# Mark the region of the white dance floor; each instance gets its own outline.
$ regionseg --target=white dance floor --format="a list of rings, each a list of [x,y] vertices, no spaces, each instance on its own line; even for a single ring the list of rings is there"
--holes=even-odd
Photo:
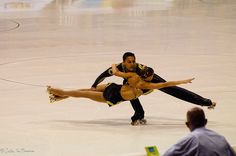
[[[197,106],[175,98],[157,90],[148,95],[140,97],[148,123],[146,126],[130,126],[130,118],[134,113],[129,101],[110,108],[105,104],[96,102],[86,99],[68,99],[50,105],[45,85],[71,89],[82,88],[89,88],[100,74],[114,63],[121,63],[123,52],[130,51],[135,53],[137,62],[153,67],[156,73],[167,80],[176,80],[195,77],[194,83],[180,86],[217,102],[217,107],[213,110],[203,108],[209,121],[207,127],[225,136],[231,145],[236,145],[236,6],[236,0],[39,0],[0,0],[0,7],[0,155],[17,156],[145,156],[145,146],[156,146],[161,154],[174,143],[190,132],[185,126],[185,115],[188,109]],[[122,79],[113,76],[103,81],[103,83],[112,82],[122,83]]]

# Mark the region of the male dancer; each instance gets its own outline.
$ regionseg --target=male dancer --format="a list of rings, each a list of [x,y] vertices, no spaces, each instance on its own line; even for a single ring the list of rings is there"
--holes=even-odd
[[[175,97],[191,103],[203,106],[208,106],[209,110],[215,107],[216,103],[212,101],[185,89],[180,87],[175,86],[173,87],[168,87],[160,89],[162,91],[166,93]],[[136,62],[135,54],[131,52],[125,52],[123,56],[123,62],[117,65],[117,68],[122,72],[134,72],[140,75],[142,70],[145,66]],[[146,124],[146,120],[144,118],[144,111],[142,106],[138,98],[130,101],[135,112],[134,114],[131,118],[132,122],[130,123],[133,125]],[[91,88],[95,90],[96,86],[100,83],[106,78],[112,76],[112,69],[111,67],[98,76],[97,78],[93,84]],[[150,82],[157,83],[162,82],[166,82],[166,80],[165,80],[156,74],[154,74],[153,78],[149,80]],[[144,93],[147,94],[151,92],[153,90],[143,90]],[[127,81],[127,79],[124,79],[123,83],[125,84]]]

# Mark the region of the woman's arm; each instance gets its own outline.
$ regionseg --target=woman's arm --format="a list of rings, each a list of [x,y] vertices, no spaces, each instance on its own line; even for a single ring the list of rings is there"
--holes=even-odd
[[[195,79],[193,78],[189,79],[176,81],[172,81],[157,83],[153,83],[142,81],[143,82],[139,85],[140,89],[160,89],[162,88],[174,86],[182,84],[192,83],[192,79],[193,80]]]
[[[112,64],[112,74],[119,77],[125,78],[129,78],[135,75],[135,73],[127,72],[129,73],[122,72],[117,69],[116,64]]]

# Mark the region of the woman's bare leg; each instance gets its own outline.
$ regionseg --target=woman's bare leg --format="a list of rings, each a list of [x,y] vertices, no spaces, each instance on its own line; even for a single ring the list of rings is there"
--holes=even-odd
[[[51,86],[47,86],[47,91],[49,94],[50,103],[51,103],[62,100],[69,98],[69,96],[61,96],[52,94],[50,90],[51,88]]]
[[[65,96],[61,97],[63,96],[54,95],[54,97],[56,100],[57,101],[63,100],[69,98],[69,96]]]
[[[50,87],[49,89],[48,87],[49,92],[52,94],[62,97],[73,97],[84,98],[88,98],[95,101],[100,102],[106,102],[106,101],[103,96],[103,92],[88,90],[90,89],[75,90],[71,90],[65,91],[67,90],[58,89]]]
[[[105,88],[106,88],[107,84],[100,84],[102,85],[99,85],[96,87],[96,91],[103,92],[104,92]]]
[[[105,84],[101,84],[103,85],[99,85],[94,89],[89,88],[91,89],[80,89],[78,90],[85,91],[96,91],[103,92],[105,89],[107,85]]]

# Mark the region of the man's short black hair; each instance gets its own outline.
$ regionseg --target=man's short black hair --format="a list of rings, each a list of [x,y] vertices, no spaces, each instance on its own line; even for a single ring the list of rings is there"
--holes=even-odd
[[[123,61],[125,61],[127,57],[131,56],[135,58],[135,54],[131,52],[125,52],[123,55]]]
[[[187,114],[188,122],[192,124],[195,128],[204,127],[206,123],[205,113],[204,112],[201,108],[197,107],[195,107],[193,108],[187,112]]]

